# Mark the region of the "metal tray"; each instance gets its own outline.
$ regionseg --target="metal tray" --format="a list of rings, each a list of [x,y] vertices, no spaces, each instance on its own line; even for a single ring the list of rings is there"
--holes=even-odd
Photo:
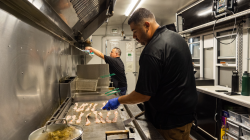
[[[88,112],[83,111],[84,115],[80,124],[75,124],[80,126],[83,128],[83,133],[82,138],[86,140],[97,140],[104,139],[105,137],[105,131],[124,130],[125,130],[125,127],[123,122],[120,116],[119,111],[118,114],[117,123],[109,123],[101,124],[103,123],[96,124],[95,121],[95,116],[92,111],[87,111]],[[103,102],[105,101],[88,101],[84,102],[77,102],[79,107],[81,105],[84,103],[97,103],[96,109],[101,109],[99,108],[103,107]],[[72,105],[69,109],[67,114],[65,117],[68,115],[73,116],[71,115],[76,115],[78,120],[80,113],[74,111],[73,109],[75,105]],[[127,138],[127,135],[116,135],[112,136],[109,136],[109,139],[122,139]],[[91,112],[91,114],[88,119],[89,119],[91,123],[89,126],[85,126],[86,121],[86,117],[87,113],[89,113]],[[97,113],[102,112],[103,115],[103,119],[106,121],[107,110],[103,110],[101,111],[97,111],[99,112]],[[113,112],[115,111],[110,111],[112,112],[110,116],[109,117],[110,120],[113,120],[114,116],[115,116]],[[100,118],[100,116],[97,117]],[[72,123],[74,124],[76,123]]]

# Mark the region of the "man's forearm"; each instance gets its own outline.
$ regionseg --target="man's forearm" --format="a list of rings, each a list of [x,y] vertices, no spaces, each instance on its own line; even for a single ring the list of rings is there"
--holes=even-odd
[[[119,103],[122,104],[134,104],[141,103],[147,101],[152,97],[150,96],[144,95],[135,91],[133,91],[133,92],[127,95],[122,96],[118,98]]]
[[[101,58],[104,59],[104,54],[99,51],[99,50],[92,48],[91,49],[94,53],[95,54]]]

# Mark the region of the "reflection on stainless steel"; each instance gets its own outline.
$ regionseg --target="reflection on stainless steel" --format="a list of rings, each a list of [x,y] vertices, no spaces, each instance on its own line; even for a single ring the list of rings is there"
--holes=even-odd
[[[75,25],[79,19],[77,16],[77,15],[71,3],[70,4],[70,0],[46,0],[53,8],[57,13],[63,20],[68,26],[72,28]]]
[[[51,115],[57,108],[59,105],[59,80],[62,76],[71,75],[76,75],[76,65],[78,65],[80,61],[79,56],[71,56],[67,54],[60,54],[69,48],[69,44],[60,40],[37,29],[23,22],[6,12],[0,9],[0,18],[1,16],[0,25],[0,52],[1,56],[0,63],[1,71],[0,75],[2,79],[0,83],[0,109],[2,112],[0,115],[1,122],[0,129],[0,139],[7,140],[27,139],[29,134],[36,129],[44,125]]]
[[[108,75],[109,73],[109,65],[107,64],[92,64],[90,65],[78,65],[77,68],[77,73],[78,71],[77,76],[80,78],[87,79],[98,79],[98,87],[108,87],[109,85],[109,77],[99,79],[97,78],[100,78],[100,76]]]
[[[38,25],[47,30],[50,32],[51,32],[60,37],[70,41],[74,41],[74,35],[73,31],[60,17],[46,1],[38,0],[21,1],[13,0],[1,0],[1,2],[2,2],[17,12],[21,14]]]
[[[71,4],[70,0],[29,0],[25,1],[9,0],[0,0],[2,2],[10,8],[9,12],[16,15],[20,14],[30,20],[44,29],[52,33],[57,36],[70,42],[72,41],[75,42],[75,35],[78,35],[79,31],[84,41],[91,35],[105,22],[107,18],[111,17],[113,15],[113,11],[107,11],[109,8],[110,10],[114,9],[114,4],[116,0],[85,0],[77,1],[80,3],[74,3],[78,0],[72,0]],[[73,6],[72,3],[76,4]]]

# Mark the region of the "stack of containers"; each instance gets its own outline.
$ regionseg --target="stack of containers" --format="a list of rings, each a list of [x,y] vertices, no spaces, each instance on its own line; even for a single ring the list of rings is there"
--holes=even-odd
[[[228,140],[232,139],[230,140],[241,139],[246,140],[250,140],[250,119],[248,114],[239,114],[235,112],[229,110],[228,112],[229,114],[229,118],[227,120],[228,127],[228,131],[227,136],[228,134]]]
[[[246,140],[250,140],[250,116],[247,114],[242,114],[241,117],[242,122],[241,123],[242,128],[241,129],[243,136],[242,134],[241,138]]]
[[[237,140],[239,139],[229,134],[227,134],[227,139],[230,140]]]

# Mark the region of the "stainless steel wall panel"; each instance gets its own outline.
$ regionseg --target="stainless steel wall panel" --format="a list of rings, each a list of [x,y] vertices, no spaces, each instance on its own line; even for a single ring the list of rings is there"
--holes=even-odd
[[[67,54],[67,51],[63,54],[60,53],[65,50],[69,50],[69,44],[39,30],[21,21],[12,15],[0,9],[0,57],[1,55],[0,64],[0,78],[1,76],[0,85],[0,111],[1,109],[0,117],[1,121],[0,130],[0,140],[23,140],[28,139],[29,134],[36,129],[44,125],[59,105],[59,80],[63,75],[75,73],[72,69],[80,61],[74,61],[74,65],[73,63],[72,56]],[[75,55],[75,60],[79,60]]]
[[[82,63],[81,62],[81,61],[79,56],[76,56],[72,55],[72,66],[73,64],[72,69],[72,75],[70,76],[76,76],[77,70],[77,65]]]

